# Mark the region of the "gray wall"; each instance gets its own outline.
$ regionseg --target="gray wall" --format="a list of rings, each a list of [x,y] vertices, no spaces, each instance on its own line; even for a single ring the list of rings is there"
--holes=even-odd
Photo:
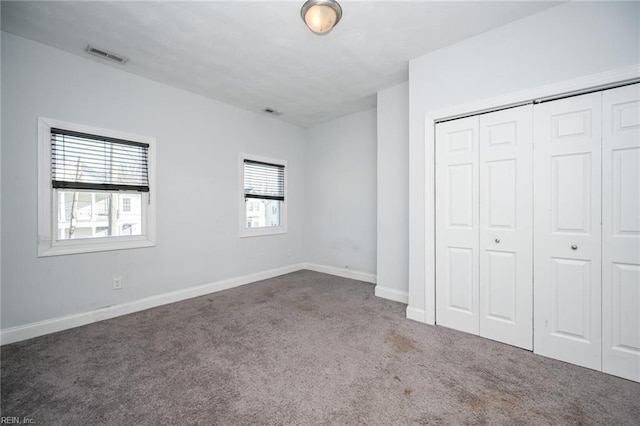
[[[89,311],[174,291],[281,267],[307,262],[373,274],[376,270],[376,109],[372,109],[305,129],[263,115],[248,112],[25,39],[2,32],[2,160],[1,329]],[[157,138],[157,246],[150,248],[37,258],[37,120],[39,116]],[[239,162],[240,152],[288,161],[288,234],[240,239],[238,235]],[[123,276],[125,289],[112,291],[112,276]]]
[[[376,270],[376,109],[370,109],[309,128],[307,135],[306,172],[307,209],[305,215],[308,262],[354,271],[375,274]]]
[[[409,174],[408,164],[409,158],[409,96],[408,83],[404,83],[379,92],[377,98],[377,195],[379,202],[377,208],[377,280],[378,290],[383,288],[406,298],[408,290],[408,262],[409,236],[408,232]]]
[[[306,261],[304,237],[305,215],[305,130],[260,114],[251,113],[190,93],[164,85],[31,41],[2,33],[2,248],[2,329],[135,300],[145,297]],[[157,138],[157,247],[41,258],[36,257],[37,228],[37,120],[40,116]],[[240,152],[288,160],[289,203],[288,234],[239,239],[239,156]],[[111,290],[111,278],[114,274],[124,277],[124,290]]]
[[[409,153],[410,181],[410,199],[408,212],[410,223],[409,290],[409,309],[425,311],[425,195],[432,197],[434,188],[425,188],[425,173],[432,173],[432,165],[425,165],[425,114],[431,111],[592,74],[640,63],[640,2],[570,2],[539,13],[410,61],[410,149]]]

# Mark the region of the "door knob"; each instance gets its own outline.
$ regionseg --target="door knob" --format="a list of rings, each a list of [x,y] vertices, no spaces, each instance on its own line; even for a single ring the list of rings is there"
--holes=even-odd
[[[500,243],[500,239],[499,238],[495,238],[495,243]]]
[[[573,250],[577,250],[578,246],[576,245],[572,245],[571,248]]]

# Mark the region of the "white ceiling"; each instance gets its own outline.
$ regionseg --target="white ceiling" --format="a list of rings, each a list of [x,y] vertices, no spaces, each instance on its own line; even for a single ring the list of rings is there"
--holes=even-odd
[[[300,17],[300,9],[304,0],[294,1],[135,2],[73,2],[43,1],[2,2],[2,30],[84,56],[87,43],[129,57],[127,65],[106,64],[258,113],[268,106],[282,112],[280,119],[305,127],[375,106],[377,91],[408,80],[408,60],[553,6],[559,2],[531,1],[496,2],[476,1],[435,2],[431,1],[340,1],[344,12],[342,21],[327,36],[316,36],[306,28]]]

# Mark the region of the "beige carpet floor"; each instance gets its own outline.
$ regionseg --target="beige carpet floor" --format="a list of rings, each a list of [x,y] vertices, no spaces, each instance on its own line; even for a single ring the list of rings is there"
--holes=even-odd
[[[1,350],[1,416],[28,417],[39,425],[252,425],[256,424],[289,425],[521,424],[579,424],[638,425],[640,421],[640,384],[546,358],[513,347],[440,327],[429,326],[405,319],[405,305],[375,297],[373,285],[308,271],[302,271],[253,284],[5,346]]]

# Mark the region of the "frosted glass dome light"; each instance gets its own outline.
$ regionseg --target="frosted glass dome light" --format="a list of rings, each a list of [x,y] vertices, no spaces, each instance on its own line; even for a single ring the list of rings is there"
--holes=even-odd
[[[302,18],[310,30],[314,33],[320,35],[325,35],[330,32],[333,27],[340,21],[342,14],[341,6],[334,0],[309,0],[302,5],[301,14]]]

